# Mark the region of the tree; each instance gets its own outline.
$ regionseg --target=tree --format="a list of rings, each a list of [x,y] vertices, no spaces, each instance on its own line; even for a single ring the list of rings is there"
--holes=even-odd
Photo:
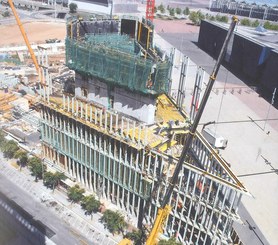
[[[175,9],[173,8],[172,7],[169,11],[170,16],[175,16]]]
[[[134,245],[140,245],[144,243],[143,240],[143,235],[141,230],[134,230],[131,232],[129,232],[123,237],[133,241],[134,243]]]
[[[220,22],[228,23],[228,17],[226,16],[220,16],[218,13],[216,16],[216,20]]]
[[[202,19],[206,18],[205,17],[200,11],[194,12],[196,11],[192,11],[191,13],[190,11],[189,18],[192,22],[194,25],[200,25]]]
[[[69,5],[70,13],[76,13],[77,12],[77,8],[78,8],[77,4],[73,3],[70,3]]]
[[[124,218],[119,212],[115,212],[111,210],[106,210],[103,214],[101,220],[104,224],[104,225],[112,234],[116,233],[123,232],[124,228],[128,227],[127,226],[127,224],[124,219]]]
[[[46,166],[44,165],[43,164],[40,158],[36,157],[33,157],[28,160],[28,165],[31,172],[34,177],[35,175],[35,181],[39,180],[37,179],[39,178],[41,179],[46,170]]]
[[[251,23],[249,19],[245,18],[241,20],[240,23],[241,25],[246,26],[251,26]]]
[[[210,21],[215,21],[215,17],[213,15],[209,15],[208,18]]]
[[[14,157],[15,158],[19,159],[18,160],[17,162],[20,167],[20,171],[21,169],[21,168],[26,166],[28,162],[28,157],[27,152],[22,150],[19,150],[15,152]]]
[[[278,25],[273,24],[269,21],[266,21],[263,26],[264,28],[269,30],[273,30],[277,31],[278,29]]]
[[[83,195],[85,192],[85,190],[79,187],[81,186],[78,185],[76,185],[68,189],[67,196],[68,194],[68,198],[71,202],[76,203],[80,202],[82,200],[83,196]]]
[[[4,157],[9,159],[13,158],[15,153],[19,150],[19,148],[16,142],[12,140],[8,140],[10,141],[5,141],[2,147],[2,149]]]
[[[3,150],[3,147],[6,141],[4,132],[1,130],[0,131],[0,149]]]
[[[44,175],[43,179],[44,183],[44,185],[48,187],[48,188],[52,188],[53,192],[54,190],[57,186],[59,186],[61,180],[65,180],[67,177],[63,174],[65,173],[56,172],[54,173],[48,172],[47,171]]]
[[[82,207],[86,212],[86,214],[87,214],[91,215],[91,219],[92,217],[92,213],[94,213],[98,212],[101,204],[100,201],[96,200],[96,198],[92,195],[88,196],[83,197],[81,205]]]
[[[184,16],[185,15],[189,15],[190,13],[190,11],[188,7],[186,7],[183,11]]]
[[[256,20],[252,22],[252,27],[258,27],[260,24],[258,20]]]
[[[172,237],[173,238],[171,238],[168,240],[160,240],[158,243],[158,245],[183,245],[181,243],[176,241],[176,239]]]
[[[9,17],[10,16],[10,12],[6,10],[2,15],[4,17]]]
[[[163,4],[161,3],[157,8],[161,13],[165,13],[165,8]]]
[[[177,7],[175,11],[178,15],[180,15],[182,11],[181,12],[181,8]]]

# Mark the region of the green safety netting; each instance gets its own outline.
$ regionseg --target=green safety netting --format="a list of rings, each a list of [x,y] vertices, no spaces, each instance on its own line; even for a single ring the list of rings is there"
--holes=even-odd
[[[83,74],[101,79],[110,84],[123,86],[136,91],[151,94],[160,94],[168,91],[168,75],[170,67],[170,63],[168,60],[161,62],[156,62],[150,59],[144,59],[140,54],[136,48],[136,43],[129,38],[128,36],[115,34],[108,34],[104,35],[87,35],[83,41],[78,41],[68,38],[66,40],[66,63],[69,68]],[[151,75],[155,69],[155,73]]]

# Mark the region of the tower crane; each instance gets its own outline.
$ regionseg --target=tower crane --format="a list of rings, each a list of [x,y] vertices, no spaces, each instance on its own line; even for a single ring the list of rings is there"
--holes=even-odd
[[[146,11],[146,19],[149,20],[153,21],[154,17],[155,1],[156,0],[147,0]]]

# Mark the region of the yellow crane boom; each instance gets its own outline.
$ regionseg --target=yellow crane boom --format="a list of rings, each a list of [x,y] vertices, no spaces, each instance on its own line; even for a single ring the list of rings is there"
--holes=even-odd
[[[31,46],[25,31],[15,8],[12,0],[8,0],[8,2],[18,25],[25,42],[26,45],[31,56],[33,62],[37,71],[37,72],[40,77],[40,68],[36,58],[33,50]]]

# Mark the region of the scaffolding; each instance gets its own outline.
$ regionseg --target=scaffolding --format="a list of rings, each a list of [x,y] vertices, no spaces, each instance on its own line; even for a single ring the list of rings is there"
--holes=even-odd
[[[135,41],[128,40],[125,35],[111,34],[107,34],[105,35],[88,35],[85,41],[76,40],[68,38],[66,40],[66,63],[69,68],[74,70],[81,74],[88,76],[92,76],[104,81],[108,84],[122,86],[132,91],[137,91],[146,94],[158,94],[167,93],[168,89],[168,76],[170,68],[170,63],[167,58],[165,61],[155,61],[151,59],[147,59],[141,57],[141,53]]]

